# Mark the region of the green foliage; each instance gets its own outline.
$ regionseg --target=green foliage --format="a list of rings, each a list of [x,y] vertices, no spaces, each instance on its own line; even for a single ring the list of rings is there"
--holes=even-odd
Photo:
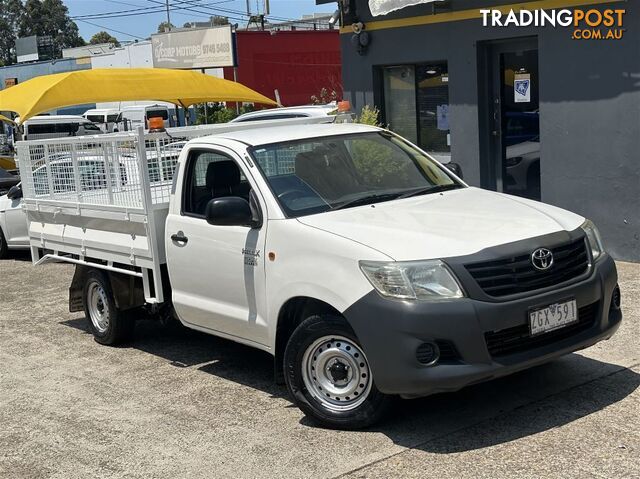
[[[164,33],[171,30],[175,29],[175,27],[172,23],[164,21],[159,24],[157,29],[157,33]]]
[[[378,108],[374,106],[365,105],[361,111],[360,116],[356,117],[355,122],[373,126],[382,126],[379,120],[380,112]]]
[[[228,25],[229,21],[228,17],[221,16],[215,15],[210,18],[212,26],[219,26]]]
[[[20,0],[0,0],[0,64],[5,65],[9,65],[16,62],[14,48],[18,30],[18,24],[23,7]]]
[[[228,108],[224,103],[207,103],[207,114],[205,117],[205,110],[204,105],[198,105],[196,108],[196,124],[204,124],[227,123],[238,116],[237,112],[235,108]],[[240,114],[246,113],[252,111],[255,109],[253,105],[243,105],[240,109]]]
[[[105,31],[100,31],[93,35],[90,40],[88,44],[99,44],[110,43],[117,47],[121,46],[119,42],[116,38]]]
[[[62,49],[85,45],[84,40],[80,37],[77,25],[69,18],[67,8],[61,0],[28,0],[24,3],[20,0],[0,0],[0,64],[9,65],[16,62],[15,49],[16,38],[34,35],[53,37],[53,58],[60,58]]]

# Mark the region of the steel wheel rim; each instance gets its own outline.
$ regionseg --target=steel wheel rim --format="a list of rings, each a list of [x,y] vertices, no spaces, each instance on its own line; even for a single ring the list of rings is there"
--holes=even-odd
[[[313,342],[305,351],[302,363],[302,376],[304,384],[307,390],[323,407],[335,412],[352,410],[360,406],[367,398],[372,388],[372,379],[370,369],[365,355],[361,348],[354,341],[342,336],[324,336]]]
[[[90,319],[95,329],[100,333],[106,332],[109,326],[110,318],[109,305],[106,292],[100,284],[93,282],[89,285],[88,300],[88,306]]]

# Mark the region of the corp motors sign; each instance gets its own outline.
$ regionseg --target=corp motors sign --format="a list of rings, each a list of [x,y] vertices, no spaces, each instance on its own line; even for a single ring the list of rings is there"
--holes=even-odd
[[[571,9],[549,10],[540,9],[534,10],[523,9],[519,10],[481,9],[483,27],[559,27],[571,29],[572,39],[595,40],[622,40],[625,31],[623,27],[625,11],[624,9],[591,9],[587,10],[581,9]]]
[[[152,35],[152,54],[154,67],[161,68],[184,69],[198,69],[235,66],[235,47],[234,36],[230,25],[212,28],[179,30],[161,34]]]

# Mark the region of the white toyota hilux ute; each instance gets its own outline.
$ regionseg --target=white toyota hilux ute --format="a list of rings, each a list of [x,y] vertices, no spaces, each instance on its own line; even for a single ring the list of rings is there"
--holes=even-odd
[[[276,378],[283,378],[296,405],[324,425],[346,429],[365,427],[380,418],[394,396],[409,398],[450,391],[534,366],[612,337],[622,319],[615,264],[603,248],[597,228],[585,218],[553,206],[471,187],[415,146],[387,130],[354,124],[304,124],[291,120],[287,124],[176,129],[164,134],[125,133],[82,140],[24,142],[18,147],[33,262],[68,261],[78,266],[70,289],[70,310],[83,310],[97,342],[110,345],[130,339],[137,316],[175,316],[185,326],[269,351],[275,358]],[[118,168],[118,157],[135,158],[139,174],[128,173],[126,185],[109,179],[82,183],[76,170],[66,183],[76,187],[57,190],[54,177],[45,191],[36,192],[30,179],[52,150],[71,150],[75,165],[103,150],[105,164]],[[188,140],[169,179],[148,174],[148,158],[179,139]]]

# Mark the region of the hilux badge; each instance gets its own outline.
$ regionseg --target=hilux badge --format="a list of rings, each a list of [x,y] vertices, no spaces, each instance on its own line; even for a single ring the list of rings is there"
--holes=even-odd
[[[543,248],[537,248],[531,255],[531,261],[534,267],[538,270],[543,271],[548,270],[552,266],[554,261],[553,254],[549,249]]]

